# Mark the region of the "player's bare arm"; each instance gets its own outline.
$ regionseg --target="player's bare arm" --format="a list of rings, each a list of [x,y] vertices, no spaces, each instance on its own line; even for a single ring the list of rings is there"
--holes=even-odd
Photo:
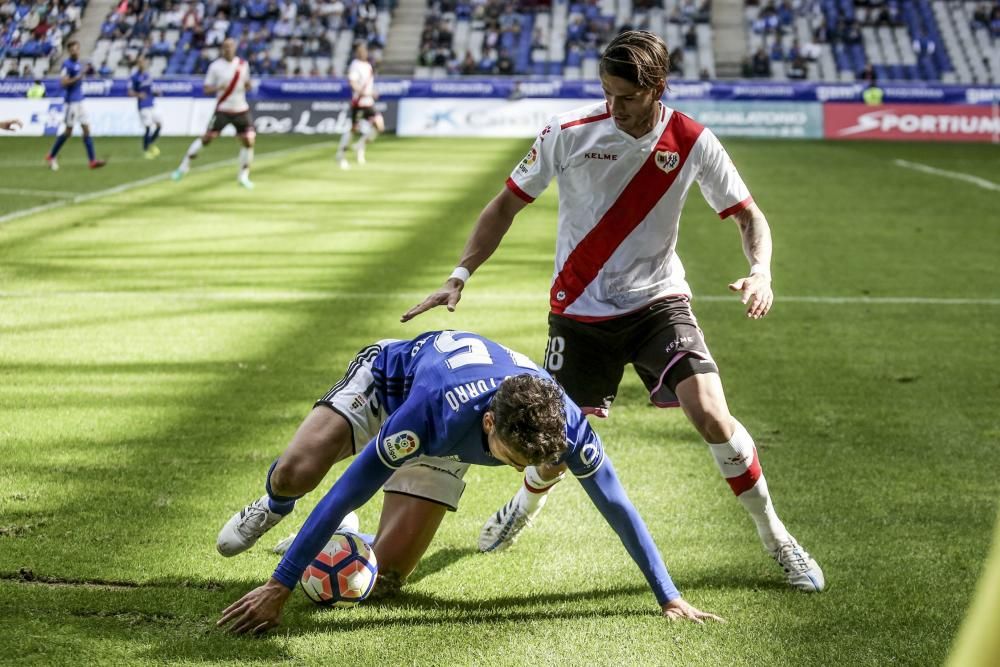
[[[662,615],[672,621],[675,620],[686,619],[699,624],[704,624],[704,620],[713,620],[717,622],[725,623],[726,622],[723,618],[709,612],[704,612],[691,605],[682,598],[677,598],[662,605]]]
[[[773,303],[770,267],[772,252],[772,242],[770,230],[765,217],[756,204],[753,203],[745,209],[734,214],[733,217],[740,230],[744,252],[751,265],[748,277],[738,279],[729,285],[729,289],[740,293],[742,303],[747,304],[747,318],[759,319],[767,315]]]
[[[495,251],[512,224],[515,217],[527,204],[511,192],[508,188],[504,187],[500,192],[483,210],[466,244],[458,266],[464,268],[471,274],[481,266]],[[403,314],[400,322],[406,322],[418,315],[437,306],[445,305],[449,311],[454,311],[465,285],[464,281],[451,276],[442,287],[430,295],[426,299]]]
[[[0,129],[5,130],[14,131],[22,127],[22,122],[18,119],[11,119],[7,120],[0,120]]]
[[[280,624],[281,611],[292,591],[272,577],[263,585],[249,592],[224,610],[221,618],[217,623],[217,627],[223,627],[229,624],[228,631],[235,634],[261,634]]]

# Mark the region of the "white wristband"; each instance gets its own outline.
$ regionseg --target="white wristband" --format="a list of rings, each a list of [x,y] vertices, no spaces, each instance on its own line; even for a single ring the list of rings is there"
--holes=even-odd
[[[467,283],[471,275],[469,271],[465,268],[461,266],[457,266],[452,272],[449,277],[449,279],[455,278],[463,282],[463,283]]]
[[[769,278],[771,277],[771,273],[768,267],[762,264],[753,264],[750,268],[749,275],[763,275]]]

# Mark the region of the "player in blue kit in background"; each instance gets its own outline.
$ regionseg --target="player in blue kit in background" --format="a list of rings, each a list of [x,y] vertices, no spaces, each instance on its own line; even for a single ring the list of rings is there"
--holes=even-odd
[[[96,159],[95,151],[87,117],[83,104],[83,81],[85,74],[84,67],[79,61],[80,45],[75,39],[67,43],[68,58],[64,61],[61,71],[61,85],[64,90],[65,108],[64,131],[57,138],[45,160],[52,171],[58,170],[57,154],[72,134],[74,125],[79,124],[82,130],[90,168],[95,169],[105,166],[106,161]]]
[[[141,123],[145,129],[143,140],[143,151],[146,159],[153,159],[160,155],[160,150],[155,144],[162,127],[162,119],[159,113],[154,109],[154,97],[159,94],[154,87],[152,75],[147,72],[148,62],[144,54],[139,54],[136,63],[136,69],[130,79],[128,96],[137,98],[137,105]]]
[[[350,512],[366,503],[383,486],[386,493],[378,535],[373,545],[382,573],[391,572],[405,578],[423,555],[447,508],[455,510],[466,483],[461,479],[470,464],[516,467],[555,461],[566,463],[636,562],[653,591],[664,616],[696,621],[721,618],[694,608],[680,596],[645,525],[625,493],[599,439],[580,410],[547,374],[523,355],[471,332],[442,331],[425,333],[410,341],[384,340],[364,348],[349,366],[347,373],[316,405],[280,458],[268,469],[265,495],[232,517],[220,532],[217,547],[226,557],[245,551],[293,509],[296,500],[316,487],[333,463],[357,453],[355,459],[316,507],[269,580],[228,607],[218,623],[236,633],[263,632],[279,624],[281,610],[302,574]]]

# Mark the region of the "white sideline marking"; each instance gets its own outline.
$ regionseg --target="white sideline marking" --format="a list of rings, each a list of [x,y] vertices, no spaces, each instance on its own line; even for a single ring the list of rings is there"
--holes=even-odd
[[[0,225],[24,217],[31,215],[120,193],[168,179],[173,170],[99,191],[77,195],[69,195],[63,200],[16,211],[0,216]],[[257,156],[257,161],[274,156],[280,156],[324,146],[333,146],[335,142],[330,141],[294,147],[266,153]],[[233,158],[196,166],[189,173],[208,171],[219,167],[238,163],[238,158]],[[43,166],[38,170],[45,170]]]
[[[0,291],[0,298],[39,298],[60,297],[119,298],[131,296],[141,297],[145,301],[154,298],[196,300],[277,302],[339,300],[354,301],[367,301],[391,299],[406,299],[416,303],[426,297],[427,293],[409,292],[356,292],[276,290],[272,291],[231,291],[215,292],[183,291],[176,292],[123,290],[119,291],[66,291],[38,292]],[[960,298],[906,296],[894,297],[849,296],[778,296],[776,302],[843,305],[956,305],[1000,306],[1000,298]],[[545,293],[493,293],[468,297],[472,302],[513,303],[547,302]],[[739,305],[738,296],[709,295],[695,298],[692,302],[732,302]]]
[[[984,189],[995,191],[1000,191],[1000,184],[969,174],[936,168],[931,166],[900,159],[897,159],[893,162],[898,166],[930,174],[967,182]]]
[[[16,188],[0,188],[0,194],[35,196],[42,196],[62,199],[71,198],[74,196],[65,192]]]

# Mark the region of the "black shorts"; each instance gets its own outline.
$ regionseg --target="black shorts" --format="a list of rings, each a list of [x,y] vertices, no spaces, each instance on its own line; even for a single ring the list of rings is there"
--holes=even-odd
[[[249,110],[238,113],[230,113],[217,110],[213,115],[210,121],[208,132],[218,134],[228,125],[232,124],[236,130],[238,135],[244,135],[253,130],[253,125],[251,116]]]
[[[351,106],[351,120],[352,124],[358,124],[362,119],[366,120],[370,120],[375,117],[378,113],[374,106]]]
[[[680,296],[659,301],[635,313],[604,321],[586,323],[549,313],[549,334],[544,366],[564,388],[569,396],[587,413],[606,416],[617,393],[626,365],[631,363],[650,394],[650,400],[659,407],[674,407],[679,404],[674,389],[680,381],[699,373],[718,373],[718,368],[711,356],[687,298]]]

